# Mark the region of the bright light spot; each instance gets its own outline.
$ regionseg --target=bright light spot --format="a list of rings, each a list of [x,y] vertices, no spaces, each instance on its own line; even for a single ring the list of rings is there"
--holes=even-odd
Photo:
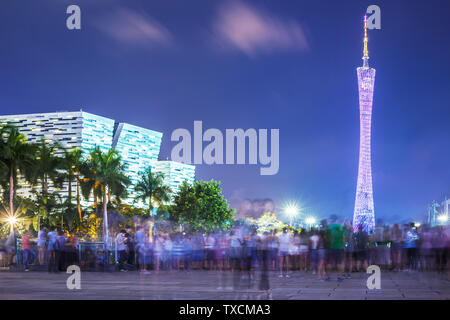
[[[306,218],[305,222],[310,225],[311,225],[316,223],[316,219],[313,217],[310,217]]]
[[[299,210],[298,206],[295,204],[288,204],[285,208],[284,210],[286,214],[290,216],[294,216],[298,214]]]
[[[418,223],[413,224],[416,226],[414,227],[420,227],[420,225],[422,224]]]
[[[448,221],[448,215],[439,215],[437,219],[441,222],[443,223]]]
[[[11,224],[12,225],[13,225],[17,222],[17,218],[13,216],[11,218],[10,216],[7,220],[7,222]]]

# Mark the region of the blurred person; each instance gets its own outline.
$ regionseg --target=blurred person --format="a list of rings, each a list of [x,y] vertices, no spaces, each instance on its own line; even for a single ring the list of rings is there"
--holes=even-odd
[[[300,237],[299,233],[296,229],[292,235],[290,244],[289,249],[289,258],[290,266],[291,270],[299,270],[300,268]]]
[[[44,265],[45,263],[45,256],[46,246],[47,230],[45,227],[38,232],[38,240],[37,244],[38,248],[38,257],[39,265]]]
[[[64,231],[60,230],[57,237],[56,238],[56,257],[57,267],[58,271],[65,271],[66,267],[66,240]]]
[[[346,220],[344,224],[344,273],[344,277],[349,278],[351,278],[351,274],[353,271],[353,260],[355,249],[354,242],[353,229],[352,224],[350,220]]]
[[[431,271],[432,267],[433,267],[432,254],[432,250],[433,244],[432,246],[433,235],[429,226],[425,225],[420,227],[421,231],[420,252],[420,263],[421,271]]]
[[[391,262],[390,255],[390,250],[388,238],[389,238],[389,230],[388,226],[384,225],[383,226],[380,221],[380,225],[375,228],[374,236],[375,244],[374,242],[375,250],[375,259],[374,263],[379,266],[383,270],[388,270],[390,266]]]
[[[134,266],[136,262],[136,248],[135,241],[133,235],[133,229],[129,226],[128,225],[125,229],[125,238],[127,239],[125,242],[127,257],[126,263],[130,266]]]
[[[327,274],[326,266],[327,258],[327,245],[328,241],[327,238],[327,234],[325,230],[321,230],[317,235],[318,235],[317,249],[318,257],[317,276],[320,281],[330,281],[331,279]]]
[[[308,269],[308,256],[309,252],[308,241],[308,237],[305,230],[304,229],[299,233],[297,243],[299,253],[298,260],[298,267],[297,265],[298,270],[307,271]]]
[[[8,266],[14,265],[16,260],[17,248],[17,242],[18,232],[17,234],[15,227],[12,232],[9,234],[8,238],[5,243],[5,249],[7,254],[7,258],[8,262],[7,261]]]
[[[183,270],[188,272],[190,270],[191,266],[192,257],[193,249],[192,238],[188,235],[186,235],[184,243],[184,249],[183,247],[184,253],[184,266]]]
[[[394,224],[391,230],[390,231],[391,253],[392,257],[391,262],[392,260],[392,269],[395,271],[400,271],[402,268],[402,253],[403,239],[403,235],[401,230],[398,224]]]
[[[204,267],[209,270],[214,270],[215,264],[215,250],[216,240],[212,234],[208,233],[205,238],[204,240],[205,258],[205,265]]]
[[[218,273],[217,271],[218,279],[218,285],[217,290],[222,290],[225,286],[224,282],[224,278],[223,276],[226,270],[226,261],[227,257],[226,257],[229,245],[228,233],[224,232],[222,233],[221,233],[218,239],[218,244],[216,247],[216,253],[217,267]]]
[[[146,239],[148,238],[140,239],[140,241],[142,241],[139,246],[136,246],[136,251],[138,259],[138,263],[140,267],[139,272],[146,275],[151,274],[151,272],[147,270],[147,266],[152,263],[152,244]]]
[[[96,266],[96,262],[95,260],[96,258],[93,253],[91,249],[86,249],[82,260],[82,264],[83,270],[90,271],[94,271]]]
[[[269,269],[271,245],[271,238],[269,232],[264,232],[262,238],[258,239],[258,244],[259,248],[258,249],[260,253],[261,257],[261,267],[260,265],[261,273],[260,280],[259,284],[258,289],[265,292],[267,299],[272,299],[269,278]]]
[[[98,250],[95,259],[95,269],[98,271],[104,271],[105,262],[104,257],[104,252],[100,250]]]
[[[320,237],[317,231],[318,230],[312,230],[309,240],[310,244],[309,243],[310,257],[310,269],[312,270],[312,274],[314,274],[318,273],[318,266],[319,260],[318,251],[319,247],[318,246]]]
[[[32,235],[31,235],[30,231],[27,230],[22,237],[22,253],[23,257],[24,271],[29,271],[28,266],[30,264],[32,264],[35,258],[35,254],[33,250],[31,248],[31,244],[32,240],[31,239]]]
[[[121,230],[116,237],[115,241],[116,243],[116,248],[118,256],[119,272],[124,272],[128,271],[125,269],[125,264],[127,260],[126,242],[127,240],[126,234],[126,230]]]
[[[275,233],[277,232],[274,230],[272,230],[270,234],[270,258],[271,262],[270,263],[270,267],[272,271],[276,271],[277,269],[278,255],[279,245],[278,238]]]
[[[66,259],[66,264],[65,269],[69,265],[77,264],[77,259],[78,261],[77,254],[77,249],[78,241],[74,234],[70,234],[67,238],[67,241],[65,245]]]
[[[126,242],[125,242],[127,249],[127,261],[128,265],[133,266],[135,265],[135,241],[133,237],[133,229],[129,226],[127,226],[126,229],[125,238],[126,236]]]
[[[331,224],[327,226],[328,239],[329,259],[328,263],[329,269],[336,268],[338,273],[337,278],[339,282],[344,280],[343,276],[344,266],[343,262],[344,248],[344,227],[340,224],[337,223],[337,217],[333,215],[330,220],[331,220]]]
[[[413,223],[412,223],[406,228],[404,238],[405,238],[404,247],[406,251],[407,261],[407,267],[406,271],[411,271],[416,270],[417,266],[417,243],[419,239],[419,236],[416,230],[415,224]]]
[[[247,275],[247,288],[248,290],[253,287],[254,273],[254,268],[257,258],[257,239],[256,228],[253,228],[247,236],[245,243],[245,260],[244,262]]]
[[[231,252],[230,256],[231,270],[233,278],[233,286],[234,290],[238,290],[240,286],[241,272],[241,263],[242,251],[243,241],[238,234],[236,230],[232,230],[230,234],[230,246]]]
[[[157,236],[156,234],[153,243],[153,252],[154,260],[153,258],[154,270],[157,272],[159,272],[163,254],[164,248],[164,242],[163,238],[159,233]]]
[[[141,271],[142,269],[142,264],[140,263],[141,259],[140,255],[146,250],[143,249],[146,239],[146,237],[143,226],[139,226],[136,228],[135,239],[135,251],[137,260],[139,261],[138,266]]]
[[[59,254],[57,258],[57,229],[55,228],[54,227],[53,231],[47,233],[48,241],[48,245],[47,249],[49,258],[48,269],[48,273],[53,272],[57,273],[58,271],[59,259]]]
[[[439,226],[437,226],[433,235],[432,241],[434,254],[435,258],[436,269],[438,272],[442,272],[445,270],[447,263],[446,259],[447,257],[446,253],[447,249],[447,240],[446,233],[443,227]]]
[[[287,228],[283,228],[283,232],[279,237],[278,239],[279,243],[279,261],[280,273],[279,277],[283,277],[283,265],[285,268],[285,277],[289,278],[288,272],[289,268],[289,249],[291,245],[292,237],[291,233],[289,232]]]
[[[195,234],[192,238],[192,267],[196,269],[200,269],[203,268],[204,259],[204,255],[203,242],[202,235],[198,234]]]
[[[450,281],[450,226],[446,225],[445,230],[443,232],[446,240],[445,243],[445,257],[447,272],[447,281]]]
[[[367,270],[368,266],[368,255],[369,237],[366,231],[364,230],[362,225],[360,225],[359,224],[357,233],[354,234],[354,240],[356,255],[356,267],[358,272],[365,271]],[[361,265],[363,268],[365,269],[361,269]]]
[[[163,262],[164,270],[172,271],[172,256],[173,242],[171,237],[170,234],[163,236],[164,241],[163,242]]]
[[[184,260],[183,262],[184,256],[184,240],[181,234],[176,234],[178,235],[174,235],[173,250],[172,249],[173,254],[173,258],[175,263],[175,267],[177,271],[181,271],[181,267],[183,266],[184,268]]]

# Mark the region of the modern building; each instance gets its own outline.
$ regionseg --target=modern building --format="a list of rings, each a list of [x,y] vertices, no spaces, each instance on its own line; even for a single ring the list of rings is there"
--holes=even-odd
[[[76,148],[80,148],[85,156],[91,149],[98,145],[102,151],[106,151],[111,147],[114,128],[114,120],[80,111],[75,112],[63,112],[32,114],[10,115],[0,116],[0,127],[9,124],[16,126],[20,132],[26,136],[29,143],[37,143],[43,140],[48,143],[59,142],[61,146],[69,150]],[[17,193],[22,196],[29,196],[32,189],[24,180],[19,179],[19,186]],[[61,189],[55,188],[50,182],[49,187],[49,192],[59,192],[63,199],[67,196],[68,182],[65,182]],[[72,190],[75,190],[76,186],[74,184]]]
[[[125,166],[127,174],[131,181],[131,183],[128,189],[128,199],[125,201],[128,205],[132,203],[135,196],[134,187],[140,179],[140,175],[149,167],[153,168],[157,162],[162,138],[162,133],[125,123],[117,123],[115,126],[113,143],[111,147],[118,151]]]
[[[124,203],[132,204],[134,197],[134,186],[138,181],[142,173],[149,167],[167,174],[166,181],[171,187],[176,192],[183,181],[193,182],[195,177],[195,166],[169,161],[158,161],[158,157],[162,140],[163,133],[125,123],[119,123],[111,119],[80,111],[75,112],[63,112],[32,114],[12,115],[0,116],[0,127],[7,124],[11,124],[17,127],[27,138],[28,142],[35,143],[44,139],[47,143],[58,142],[66,149],[80,148],[85,156],[88,152],[98,145],[103,152],[113,148],[119,152],[125,168],[125,174],[131,179],[131,184],[128,189],[129,196]],[[61,189],[57,189],[50,185],[48,190],[59,192],[63,198],[67,196],[68,182]],[[31,187],[22,182],[23,188],[17,192],[22,195],[28,195]]]
[[[369,232],[373,231],[375,227],[374,206],[372,181],[371,158],[371,126],[372,108],[374,87],[375,75],[375,69],[369,67],[368,61],[369,59],[368,51],[367,22],[367,16],[364,16],[364,39],[363,62],[363,66],[357,68],[359,96],[360,124],[360,138],[359,161],[357,185],[353,221],[353,228],[355,232],[361,224],[365,231]]]
[[[114,130],[114,120],[81,111],[76,112],[61,112],[34,114],[12,115],[0,116],[0,125],[10,124],[16,126],[21,133],[25,135],[30,143],[35,143],[40,142],[42,138],[47,142],[54,142],[58,141],[64,148],[71,149],[77,147],[86,152],[96,146],[100,147],[102,151],[108,150],[112,144],[112,138]]]
[[[171,161],[159,161],[155,163],[155,172],[162,172],[165,176],[165,183],[170,186],[172,192],[176,193],[185,180],[190,184],[194,183],[195,171],[195,166],[187,164]]]

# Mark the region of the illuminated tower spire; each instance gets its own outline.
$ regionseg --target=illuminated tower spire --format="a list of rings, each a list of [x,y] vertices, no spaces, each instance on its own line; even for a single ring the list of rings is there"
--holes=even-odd
[[[367,15],[364,18],[364,47],[363,66],[357,69],[359,97],[360,125],[360,140],[359,157],[358,176],[353,221],[353,227],[354,231],[358,231],[359,226],[362,226],[365,231],[369,232],[373,231],[375,226],[374,209],[372,182],[371,157],[371,123],[373,98],[375,75],[375,69],[369,67],[368,60],[369,59],[367,45],[368,40],[367,33]]]
[[[364,40],[363,59],[363,66],[364,68],[368,68],[369,67],[368,62],[369,57],[368,52],[368,48],[367,43],[368,45],[367,27],[367,15],[365,15],[364,18]]]

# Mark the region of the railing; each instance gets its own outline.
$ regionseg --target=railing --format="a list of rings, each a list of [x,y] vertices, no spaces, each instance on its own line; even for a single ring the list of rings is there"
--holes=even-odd
[[[95,265],[99,263],[104,266],[117,264],[118,258],[116,248],[114,243],[110,244],[107,249],[102,241],[94,242],[87,242],[83,241],[78,243],[75,247],[67,246],[64,251],[66,257],[66,262],[78,265],[84,269],[93,270]],[[0,269],[8,266],[8,254],[5,245],[6,240],[0,238]],[[16,265],[20,268],[23,266],[23,255],[21,239],[17,239],[14,261]],[[34,260],[30,261],[30,265],[40,265],[39,256],[39,249],[36,242],[32,241],[29,248],[34,252],[35,256]],[[43,265],[48,265],[49,259],[49,254],[46,245],[43,254],[44,252],[44,258]],[[70,258],[68,253],[71,253]]]

